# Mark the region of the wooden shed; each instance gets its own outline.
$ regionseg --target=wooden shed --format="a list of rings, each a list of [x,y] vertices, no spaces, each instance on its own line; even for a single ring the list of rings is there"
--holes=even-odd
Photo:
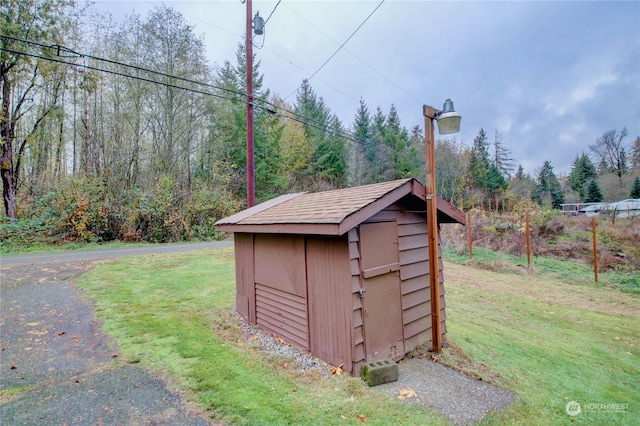
[[[413,178],[323,192],[286,194],[216,222],[216,230],[234,233],[236,272],[236,309],[247,321],[308,350],[315,356],[333,365],[343,364],[345,372],[358,373],[362,363],[389,358],[399,360],[412,349],[431,338],[431,316],[429,278],[429,259],[426,216],[425,187]],[[464,213],[438,197],[438,223],[464,223]],[[441,279],[441,311],[442,331],[446,332],[444,290]]]

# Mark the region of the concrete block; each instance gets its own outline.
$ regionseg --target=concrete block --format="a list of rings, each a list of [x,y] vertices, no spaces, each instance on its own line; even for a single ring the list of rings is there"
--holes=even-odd
[[[392,359],[387,359],[383,360],[375,361],[367,363],[362,366],[360,374],[363,379],[369,386],[373,386],[393,382],[398,380],[398,366]]]

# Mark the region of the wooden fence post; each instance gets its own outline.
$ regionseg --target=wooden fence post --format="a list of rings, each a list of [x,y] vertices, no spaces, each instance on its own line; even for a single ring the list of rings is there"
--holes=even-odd
[[[592,225],[593,243],[593,247],[594,269],[594,276],[595,282],[598,282],[598,266],[597,245],[597,241],[596,222],[596,218],[592,216]]]
[[[530,233],[530,226],[529,213],[527,210],[525,213],[525,232],[526,240],[527,260],[528,268],[530,271],[531,267],[531,254]]]
[[[469,211],[467,214],[467,225],[468,235],[469,255],[469,256],[471,260],[473,256],[472,239],[472,229],[471,214]]]

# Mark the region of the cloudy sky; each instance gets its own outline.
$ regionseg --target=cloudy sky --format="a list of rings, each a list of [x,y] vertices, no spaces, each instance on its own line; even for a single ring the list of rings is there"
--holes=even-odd
[[[640,133],[640,1],[463,1],[391,0],[325,1],[253,0],[253,11],[266,19],[273,12],[263,35],[254,37],[255,51],[266,88],[293,103],[301,80],[311,77],[332,54],[363,24],[348,42],[311,80],[311,85],[346,125],[351,125],[361,96],[373,112],[378,105],[386,112],[395,105],[406,128],[423,127],[422,106],[426,104],[440,109],[445,98],[451,98],[462,117],[462,129],[456,138],[469,146],[481,127],[493,138],[497,129],[515,160],[534,176],[545,160],[550,160],[556,173],[568,173],[574,158],[606,131],[628,129],[627,143],[631,144]],[[238,43],[244,43],[246,5],[239,0],[168,0],[165,4],[179,11],[205,41],[211,66],[220,65],[226,60],[234,61]],[[135,11],[144,17],[159,1],[97,0],[94,9],[110,12],[116,21]]]

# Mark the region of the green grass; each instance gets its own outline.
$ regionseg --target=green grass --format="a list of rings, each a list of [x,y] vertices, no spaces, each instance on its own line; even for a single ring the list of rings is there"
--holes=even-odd
[[[640,273],[622,273],[611,271],[599,272],[597,284],[594,280],[593,266],[574,261],[541,256],[531,256],[531,266],[536,273],[553,277],[568,282],[579,283],[583,285],[590,285],[598,287],[607,286],[632,294],[640,294]],[[443,257],[451,262],[471,264],[475,266],[500,272],[524,272],[528,266],[526,256],[516,256],[479,247],[474,247],[472,261],[469,261],[468,252],[461,253],[447,249],[443,250]]]
[[[107,243],[70,242],[63,244],[55,244],[40,242],[34,242],[29,244],[11,245],[4,242],[0,242],[0,254],[7,255],[46,253],[101,249],[108,249],[130,247],[137,247],[153,244],[147,243],[130,243],[118,241],[112,241]]]
[[[586,424],[612,424],[629,425],[636,424],[640,411],[640,335],[639,318],[598,312],[528,299],[500,292],[470,287],[463,284],[448,282],[447,287],[447,311],[448,339],[452,341],[477,363],[484,364],[501,376],[501,382],[520,396],[516,405],[485,420],[487,424]],[[585,407],[579,417],[569,417],[564,408],[569,401],[577,401]],[[628,410],[619,413],[608,410],[597,410],[593,404],[613,404],[627,404]],[[599,293],[613,290],[590,288],[590,292],[596,298]],[[640,307],[637,297],[629,296],[631,305]]]
[[[416,424],[447,424],[442,418],[423,408],[409,407],[379,393],[369,391],[360,379],[342,376],[325,378],[314,372],[304,374],[282,367],[282,360],[251,347],[243,339],[237,322],[231,313],[235,298],[235,284],[233,250],[221,250],[156,256],[133,257],[106,262],[82,276],[79,283],[96,302],[97,315],[104,320],[105,330],[118,341],[126,361],[141,365],[163,375],[175,389],[187,390],[191,398],[214,419],[230,424],[255,425],[315,424],[319,425],[361,424],[360,416],[364,416],[369,424],[389,425]]]
[[[175,389],[185,391],[211,418],[230,424],[253,425],[306,424],[361,424],[360,415],[370,424],[391,425],[447,424],[442,418],[425,409],[404,405],[387,396],[371,391],[356,377],[324,377],[314,372],[303,374],[282,366],[282,360],[251,347],[242,338],[237,322],[231,313],[235,296],[233,250],[223,250],[126,258],[104,263],[82,276],[79,283],[96,302],[98,316],[104,319],[106,331],[117,340],[126,360],[162,374]],[[640,321],[640,297],[633,295],[622,295],[617,290],[573,280],[557,280],[558,266],[541,264],[533,280],[519,281],[519,274],[491,272],[466,266],[456,266],[466,273],[478,273],[480,284],[494,279],[512,287],[509,291],[470,285],[468,280],[446,281],[448,341],[464,352],[472,364],[492,373],[484,377],[518,394],[515,405],[486,417],[482,424],[509,425],[603,424],[633,425],[640,415]],[[517,285],[533,287],[539,282],[541,295],[558,297],[559,303],[538,300],[528,293],[518,294]],[[583,405],[583,412],[574,418],[566,414],[565,406],[570,401],[577,401]],[[580,298],[603,303],[598,309],[578,308]],[[626,313],[607,313],[608,303],[622,303]],[[620,412],[599,408],[599,404],[629,404]],[[570,274],[574,266],[564,266]]]

